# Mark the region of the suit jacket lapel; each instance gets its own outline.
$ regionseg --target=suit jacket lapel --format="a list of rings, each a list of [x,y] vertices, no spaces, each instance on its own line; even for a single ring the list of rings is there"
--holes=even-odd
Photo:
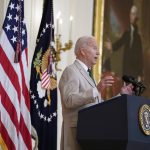
[[[74,63],[79,70],[82,75],[88,82],[92,87],[95,87],[95,83],[94,82],[85,70],[80,64],[79,62],[75,60],[75,62]]]

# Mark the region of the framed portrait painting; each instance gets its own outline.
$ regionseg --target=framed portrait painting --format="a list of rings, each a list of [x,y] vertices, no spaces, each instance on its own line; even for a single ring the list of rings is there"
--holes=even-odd
[[[119,90],[123,83],[121,77],[125,75],[133,77],[136,81],[141,82],[145,85],[146,89],[143,93],[143,95],[150,98],[150,57],[150,41],[149,43],[150,35],[150,1],[148,0],[103,0],[101,1],[95,0],[94,11],[94,25],[93,32],[100,44],[100,52],[101,60],[99,64],[101,71],[101,76],[110,74],[115,77],[116,83],[111,90],[112,96],[116,94]],[[99,23],[102,27],[100,29],[95,25]],[[104,8],[100,11],[96,10],[99,8]],[[98,18],[103,17],[100,19]]]

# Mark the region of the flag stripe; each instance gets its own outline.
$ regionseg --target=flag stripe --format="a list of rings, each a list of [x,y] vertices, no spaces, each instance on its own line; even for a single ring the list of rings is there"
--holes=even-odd
[[[41,83],[42,87],[47,89],[48,88],[50,87],[50,74],[47,73],[47,69],[45,69],[42,75],[42,78]]]
[[[42,83],[44,83],[48,80],[50,80],[50,75],[46,75],[45,77],[42,77]]]
[[[42,84],[43,85],[47,84],[50,80],[50,76],[49,75],[44,78],[46,79],[43,79]]]
[[[23,65],[22,65],[22,61],[20,62],[20,68],[21,68],[21,76],[22,76],[22,93],[23,93],[23,95],[26,98],[25,104],[26,103],[26,106],[28,107],[28,110],[30,110],[30,107],[29,106],[30,106],[30,101],[29,101],[29,92],[28,92],[29,91],[25,83],[25,77],[24,77]],[[23,55],[23,54],[22,54]],[[23,56],[22,57],[23,57]]]
[[[12,122],[10,118],[10,116],[7,112],[5,108],[4,109],[3,105],[1,105],[1,116],[5,116],[5,118],[3,117],[1,117],[1,123],[2,127],[1,130],[1,134],[6,144],[9,142],[10,144],[12,140],[13,144],[14,143],[16,150],[18,150],[18,135],[16,129],[16,128]]]
[[[15,71],[14,70],[14,69],[9,61],[7,56],[5,54],[2,48],[0,46],[0,52],[1,50],[0,56],[0,60],[4,60],[0,62],[2,63],[0,64],[4,67],[3,68],[5,71],[10,80],[10,81],[14,81],[15,78],[17,80],[14,82],[13,83],[15,89],[16,89],[18,95],[18,99],[20,102],[21,94],[20,89],[20,85],[18,81],[18,77]]]
[[[42,75],[43,79],[47,74],[46,71],[47,73],[47,69],[45,69],[43,73],[43,77]]]
[[[50,81],[50,79],[47,79],[43,84],[42,82],[42,87],[47,86],[45,85],[49,85]]]
[[[24,64],[23,62],[22,64],[22,60],[25,60],[23,59],[22,59],[20,65],[21,66],[22,80],[22,84],[23,90],[22,88],[23,93],[23,97],[22,104],[23,108],[20,110],[22,110],[22,114],[26,125],[29,131],[31,131],[31,126],[29,126],[28,121],[30,121],[31,117],[30,119],[30,103],[29,92],[28,92],[29,90],[27,86],[27,84],[25,84],[24,79],[26,82],[27,78],[26,76],[26,79],[23,72],[27,72],[27,68]],[[22,53],[22,58],[24,58],[26,57],[25,52]],[[26,97],[26,101],[25,99]],[[24,115],[25,114],[27,115]]]
[[[23,141],[29,150],[32,149],[31,145],[32,144],[28,142],[32,142],[27,138],[30,137],[30,133],[28,129],[25,124],[24,119],[21,115],[20,126],[20,132],[23,139]]]
[[[19,131],[18,128],[19,130],[19,125],[17,115],[16,109],[15,108],[11,102],[11,101],[8,96],[7,94],[1,85],[0,84],[1,94],[2,92],[1,97],[1,101],[2,105],[6,108],[8,107],[9,109],[6,110],[8,114],[9,114],[12,121],[16,128],[17,132],[17,135]]]
[[[7,75],[4,71],[1,65],[0,66],[0,71],[1,69],[0,77],[2,86],[7,93],[9,97],[9,98],[11,101],[11,102],[15,108],[17,112],[18,119],[19,121],[20,115],[20,110],[18,96],[17,91],[15,90],[13,85],[9,79]],[[8,85],[10,86],[7,86]]]
[[[42,76],[42,83],[43,83],[48,79],[50,79],[50,75],[45,72]]]
[[[26,108],[24,97],[22,99],[21,108],[21,112],[22,116],[24,119],[24,121],[29,131],[31,131],[31,127],[28,122],[31,121],[30,118],[30,113],[27,107]]]
[[[46,88],[50,87],[50,75],[47,71],[47,70],[46,68],[42,74],[42,77],[41,84],[43,88],[48,89]]]
[[[32,149],[28,149],[24,142],[24,141],[20,133],[19,135],[19,143],[18,150],[30,150]],[[29,140],[30,140],[30,139],[29,138]]]
[[[8,133],[6,129],[1,122],[1,130],[2,130],[4,134],[2,134],[2,137],[5,142],[5,143],[7,146],[8,150],[16,150],[15,146],[11,139],[9,137]]]
[[[15,52],[13,48],[9,42],[9,38],[8,40],[6,33],[2,30],[1,34],[1,38],[2,36],[3,38],[2,37],[0,41],[1,45],[1,46],[4,51],[4,52],[6,55],[10,63],[9,65],[11,65],[8,67],[13,67],[15,72],[16,72],[17,76],[18,76],[18,80],[21,86],[21,73],[19,64],[15,63],[14,62],[14,58]],[[19,90],[18,92],[20,92]],[[16,83],[16,80],[15,81]]]
[[[29,70],[27,60],[28,60],[27,51],[29,50],[25,49],[22,53],[22,61],[21,59],[23,67],[23,72],[27,75],[24,75],[25,81],[26,84],[24,85],[26,85],[28,90],[29,90],[29,78],[28,73],[29,75]],[[30,103],[29,104],[30,106]]]
[[[24,142],[28,149],[32,149],[31,145],[31,141],[28,141],[28,137],[30,137],[31,128],[32,127],[27,125],[29,125],[28,123],[30,120],[30,112],[29,114],[30,106],[29,94],[28,90],[29,91],[26,85],[25,81],[24,70],[22,60],[20,62],[20,66],[22,81],[22,94],[21,109],[20,127],[20,130],[23,141],[21,142]],[[25,50],[22,54],[22,58],[25,57]]]

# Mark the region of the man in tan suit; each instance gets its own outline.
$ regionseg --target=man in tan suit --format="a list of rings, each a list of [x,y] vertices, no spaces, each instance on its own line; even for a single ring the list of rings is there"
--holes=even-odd
[[[80,146],[77,142],[76,135],[76,131],[78,116],[78,112],[79,110],[101,102],[103,101],[101,98],[101,92],[104,88],[108,86],[112,86],[112,85],[114,81],[112,76],[108,76],[104,78],[96,85],[95,81],[90,77],[88,70],[90,69],[95,65],[99,55],[99,52],[97,43],[94,37],[90,36],[83,36],[77,40],[75,47],[75,51],[76,59],[74,63],[66,68],[63,73],[60,80],[59,85],[60,92],[61,96],[62,107],[63,121],[62,127],[61,144],[61,150],[82,150]],[[121,92],[123,94],[132,94],[132,86],[130,83],[130,85],[122,87]]]

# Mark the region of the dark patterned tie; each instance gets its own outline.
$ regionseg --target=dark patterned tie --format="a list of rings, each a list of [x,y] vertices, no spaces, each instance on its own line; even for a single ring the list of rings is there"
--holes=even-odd
[[[93,70],[89,69],[86,71],[90,74],[89,75],[94,82],[95,84],[95,81],[93,77],[92,71]]]

